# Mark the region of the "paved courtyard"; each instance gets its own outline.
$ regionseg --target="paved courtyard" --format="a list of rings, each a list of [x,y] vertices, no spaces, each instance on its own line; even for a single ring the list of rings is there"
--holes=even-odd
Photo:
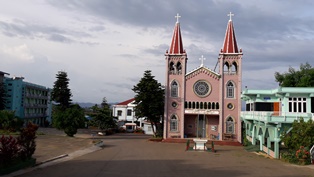
[[[131,134],[116,134],[116,135],[97,137],[102,139],[105,145],[102,149],[61,162],[48,165],[39,166],[32,170],[26,173],[18,175],[23,177],[58,176],[96,177],[100,176],[121,177],[131,177],[135,176],[144,177],[173,176],[200,176],[227,177],[231,176],[236,177],[252,177],[250,176],[262,177],[266,176],[273,177],[314,177],[314,168],[293,165],[276,160],[267,158],[243,150],[243,147],[223,146],[216,146],[217,153],[207,152],[203,152],[185,151],[185,144],[175,143],[169,143],[151,142],[147,140],[148,136],[143,136]],[[73,140],[78,139],[80,143],[85,143],[86,147],[90,145],[90,138],[86,134],[85,139],[83,136],[72,139]],[[65,139],[61,142],[66,142],[67,137],[59,136]],[[41,146],[39,142],[39,149],[43,148],[41,143]],[[67,149],[67,145],[62,148]],[[77,145],[73,145],[72,148]]]

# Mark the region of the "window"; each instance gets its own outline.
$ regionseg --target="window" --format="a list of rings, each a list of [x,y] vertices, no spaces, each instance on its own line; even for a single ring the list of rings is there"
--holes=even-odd
[[[207,82],[203,80],[200,80],[196,82],[195,83],[193,87],[194,92],[197,96],[201,97],[205,97],[210,94],[211,90],[211,85]]]
[[[227,98],[234,98],[234,84],[233,83],[229,81],[227,84]]]
[[[174,74],[174,64],[175,63],[171,62],[170,63],[169,69],[171,74]]]
[[[172,115],[170,122],[170,131],[178,131],[178,121],[176,116],[174,115]]]
[[[226,125],[227,129],[226,127],[226,133],[230,133],[233,134],[234,132],[234,122],[232,118],[230,116],[227,120]]]
[[[229,73],[229,67],[230,67],[228,62],[225,62],[224,66],[223,70],[224,68],[224,73]]]
[[[133,110],[129,109],[127,111],[127,116],[132,116],[132,111]]]
[[[152,126],[150,124],[147,128],[148,132],[151,132],[152,130]]]
[[[180,62],[178,62],[176,66],[177,70],[177,74],[181,74],[182,72],[182,66]]]
[[[236,74],[238,69],[237,67],[237,63],[235,62],[233,62],[232,65],[231,72],[232,74]]]
[[[118,110],[117,115],[120,116],[122,115],[122,111],[120,110]]]
[[[173,81],[171,85],[171,97],[178,97],[178,85],[176,81]]]
[[[302,113],[306,113],[306,98],[302,98],[298,97],[300,98],[292,97],[294,98],[289,98],[289,112],[295,112]]]
[[[212,109],[216,109],[215,104],[216,103],[212,102]]]

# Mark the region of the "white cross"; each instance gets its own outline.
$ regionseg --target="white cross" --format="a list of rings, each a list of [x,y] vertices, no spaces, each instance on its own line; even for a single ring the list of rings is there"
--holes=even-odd
[[[230,12],[228,15],[229,17],[230,15],[230,20],[228,21],[232,21],[232,16],[233,16],[235,15]]]
[[[177,22],[175,23],[179,23],[179,19],[181,16],[180,17],[178,12],[177,15],[174,17],[177,18]]]
[[[201,58],[198,59],[202,61],[201,66],[203,66],[203,63],[206,58],[202,57],[204,56],[202,54]]]

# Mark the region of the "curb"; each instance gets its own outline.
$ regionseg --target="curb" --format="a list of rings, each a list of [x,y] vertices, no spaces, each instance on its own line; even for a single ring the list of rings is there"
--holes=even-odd
[[[47,160],[40,162],[35,164],[35,166],[38,166],[42,164],[50,162],[56,160],[69,156],[68,154],[62,154],[64,155],[57,156]]]

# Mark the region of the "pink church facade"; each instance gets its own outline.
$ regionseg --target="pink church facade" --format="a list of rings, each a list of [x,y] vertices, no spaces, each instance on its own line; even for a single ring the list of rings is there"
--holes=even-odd
[[[213,71],[202,64],[197,68],[191,71],[187,72],[187,54],[183,47],[180,25],[179,21],[176,22],[170,48],[165,54],[166,66],[165,101],[164,126],[164,139],[177,138],[202,138],[216,140],[227,140],[241,142],[241,122],[240,118],[241,106],[242,50],[238,49],[232,20],[230,19],[228,23],[223,45],[218,58],[219,72]]]

